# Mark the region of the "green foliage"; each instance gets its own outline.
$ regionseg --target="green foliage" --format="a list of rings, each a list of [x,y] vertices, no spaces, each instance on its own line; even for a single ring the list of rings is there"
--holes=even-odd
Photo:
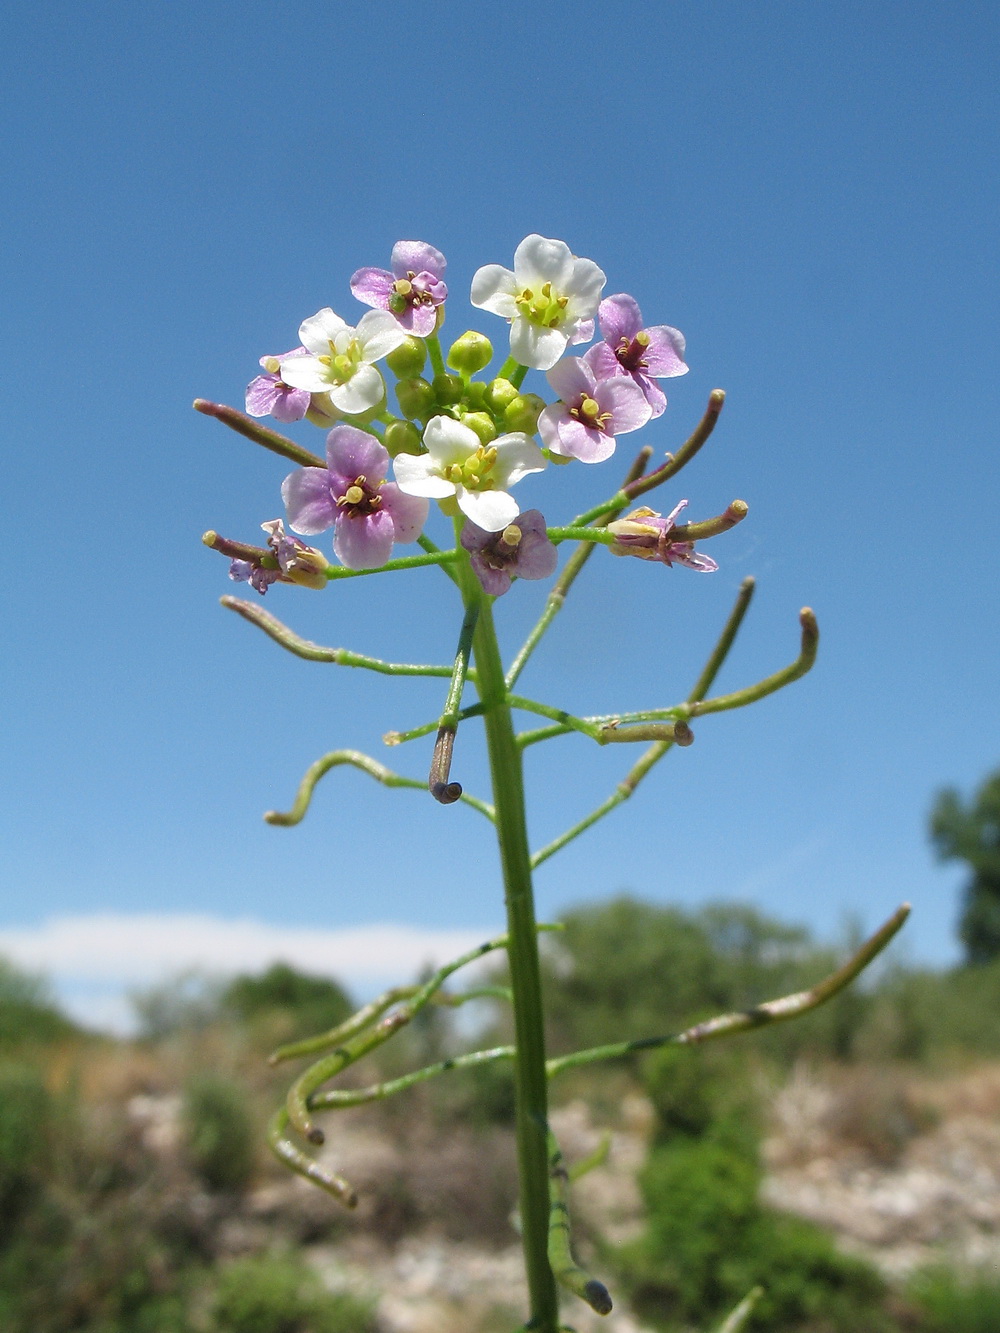
[[[1000,771],[986,779],[967,806],[954,790],[942,791],[931,814],[930,831],[939,856],[943,859],[960,859],[967,863],[972,873],[966,885],[959,931],[970,964],[983,964],[1000,956]]]
[[[19,1048],[31,1044],[44,1044],[61,1039],[76,1032],[74,1024],[59,1011],[43,981],[20,971],[4,959],[0,958],[0,1052]]]
[[[220,1005],[223,1012],[244,1023],[283,1021],[288,1038],[318,1033],[338,1025],[352,1014],[354,1007],[343,989],[333,979],[304,974],[285,963],[278,962],[259,975],[240,974],[227,984],[220,996]]]
[[[961,1275],[944,1266],[935,1266],[921,1271],[911,1280],[909,1294],[922,1313],[921,1329],[929,1333],[996,1333],[1000,1326],[1000,1276],[986,1272]]]
[[[193,1167],[210,1190],[238,1193],[248,1185],[255,1169],[258,1137],[253,1117],[247,1107],[245,1089],[219,1074],[204,1072],[192,1079],[185,1090],[184,1111],[188,1150]]]
[[[371,1305],[345,1293],[331,1294],[325,1292],[316,1276],[303,1261],[292,1257],[274,1255],[240,1260],[224,1270],[219,1280],[213,1307],[214,1327],[221,1333],[370,1333],[374,1329]]]
[[[0,1245],[5,1241],[25,1208],[41,1188],[51,1115],[51,1098],[37,1068],[22,1063],[0,1062]]]

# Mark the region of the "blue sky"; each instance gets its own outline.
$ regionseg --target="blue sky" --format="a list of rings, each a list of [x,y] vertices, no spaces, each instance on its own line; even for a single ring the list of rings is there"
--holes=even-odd
[[[542,914],[621,890],[688,905],[737,896],[833,938],[849,917],[871,927],[905,897],[916,905],[906,947],[915,960],[951,961],[960,869],[936,866],[926,839],[926,812],[942,784],[970,788],[998,763],[997,482],[997,8],[979,3],[666,3],[632,12],[594,4],[320,6],[306,13],[185,1],[142,7],[38,5],[17,15],[3,49],[3,354],[15,377],[6,415],[8,550],[1,945],[72,982],[42,928],[54,919],[206,917],[222,939],[231,920],[334,932],[389,922],[426,931],[492,929],[503,917],[489,830],[474,814],[340,772],[329,777],[300,829],[267,828],[259,813],[288,802],[304,769],[321,751],[353,745],[423,777],[428,744],[385,752],[380,734],[428,719],[440,708],[439,685],[396,681],[293,660],[216,604],[230,590],[223,561],[198,542],[207,527],[247,539],[277,512],[285,464],[190,411],[196,395],[239,403],[258,356],[292,347],[299,321],[327,304],[350,320],[362,313],[347,287],[355,267],[385,264],[396,238],[428,239],[449,257],[449,336],[477,326],[504,355],[504,324],[466,304],[472,272],[509,257],[527,232],[562,238],[638,299],[648,320],[684,330],[691,373],[668,384],[668,412],[601,468],[576,465],[524,481],[519,495],[557,522],[611,493],[634,443],[675,449],[718,384],[729,396],[717,435],[667,497],[705,517],[738,495],[751,505],[748,521],[711,547],[722,569],[711,577],[597,557],[523,680],[526,691],[586,713],[683,698],[745,574],[758,576],[757,600],[718,686],[735,689],[794,657],[799,606],[815,607],[823,634],[819,664],[809,678],[747,712],[702,721],[693,748],[672,754],[629,804],[538,873]],[[277,588],[265,605],[310,638],[396,659],[448,660],[459,626],[446,580],[428,569],[311,592]],[[545,842],[611,791],[629,757],[574,737],[528,753],[533,841]],[[545,588],[520,584],[496,609],[510,648],[537,614]],[[486,767],[472,728],[460,734],[454,775],[482,791]]]

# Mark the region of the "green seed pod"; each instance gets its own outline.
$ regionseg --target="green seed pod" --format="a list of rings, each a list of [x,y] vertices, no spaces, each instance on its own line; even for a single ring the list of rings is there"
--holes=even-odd
[[[396,419],[387,425],[384,437],[385,446],[391,456],[395,457],[402,452],[417,455],[421,452],[421,433],[418,427],[408,420]]]
[[[436,375],[433,381],[433,390],[436,401],[439,406],[452,406],[461,401],[463,390],[462,380],[457,376],[449,375]]]
[[[431,384],[419,377],[400,380],[396,385],[395,391],[401,414],[406,418],[425,421],[435,414],[435,396]]]
[[[543,399],[531,393],[516,396],[506,407],[504,417],[508,430],[525,432],[530,435],[535,433],[539,415],[546,405]]]
[[[498,432],[495,424],[489,414],[484,412],[467,412],[462,414],[461,423],[473,430],[483,445],[489,445],[496,437]]]
[[[426,347],[422,340],[411,335],[406,337],[405,341],[386,356],[386,363],[391,371],[400,379],[408,379],[420,376],[426,362]]]
[[[469,330],[459,337],[452,345],[447,354],[447,366],[467,376],[475,374],[489,364],[493,356],[493,348],[488,338],[474,330]]]
[[[508,379],[497,377],[486,386],[486,403],[488,407],[498,413],[502,413],[511,402],[519,396],[519,391]]]

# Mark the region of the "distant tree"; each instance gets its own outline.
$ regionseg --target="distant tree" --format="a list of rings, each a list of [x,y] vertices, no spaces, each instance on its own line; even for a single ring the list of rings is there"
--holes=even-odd
[[[283,962],[276,962],[263,973],[255,975],[241,974],[231,980],[222,992],[220,1001],[223,1010],[246,1022],[275,1013],[283,1013],[297,1033],[316,1032],[331,1028],[350,1016],[354,1007],[342,987],[331,978],[306,974]]]
[[[966,860],[973,873],[965,885],[959,931],[969,964],[984,964],[1000,956],[1000,770],[986,779],[967,806],[953,789],[941,792],[931,815],[931,835],[940,859]]]

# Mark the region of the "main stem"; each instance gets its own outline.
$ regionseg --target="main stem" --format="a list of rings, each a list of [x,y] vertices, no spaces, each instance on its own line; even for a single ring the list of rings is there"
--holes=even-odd
[[[558,1333],[558,1297],[547,1254],[550,1203],[547,1152],[547,1091],[540,970],[525,811],[522,759],[515,737],[490,603],[484,598],[473,639],[478,687],[485,710],[484,717],[496,813],[496,825],[505,889],[509,959],[514,1004],[516,1121],[520,1185],[520,1217],[531,1309],[530,1328],[538,1333]]]

